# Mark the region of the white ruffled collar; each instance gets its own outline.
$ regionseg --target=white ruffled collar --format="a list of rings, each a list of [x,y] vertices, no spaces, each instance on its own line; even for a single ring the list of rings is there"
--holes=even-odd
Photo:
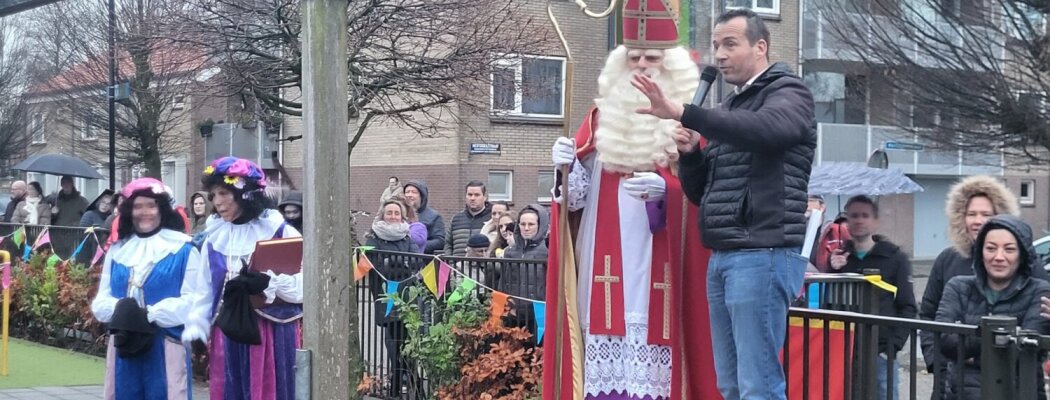
[[[213,215],[208,218],[205,230],[205,241],[211,245],[212,249],[226,256],[239,257],[248,255],[254,252],[257,241],[272,239],[281,225],[285,222],[281,214],[272,210],[265,210],[259,217],[243,224],[236,224],[224,220],[217,215]],[[300,236],[292,226],[286,224],[282,237],[288,237]]]
[[[193,239],[189,236],[180,232],[168,229],[162,229],[157,233],[148,237],[133,236],[126,240],[116,242],[110,251],[112,260],[123,265],[132,267],[146,263],[151,263],[155,264],[164,258],[179,251],[184,245]]]

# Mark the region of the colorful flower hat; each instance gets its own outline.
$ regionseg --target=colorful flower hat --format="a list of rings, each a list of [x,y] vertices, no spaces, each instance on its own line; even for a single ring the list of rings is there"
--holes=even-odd
[[[165,187],[163,183],[155,178],[145,177],[131,181],[123,187],[120,193],[123,198],[130,199],[134,193],[142,191],[148,191],[151,197],[156,197],[166,193]]]
[[[222,181],[226,184],[241,190],[245,188],[246,183],[254,183],[258,188],[263,189],[267,186],[264,172],[258,165],[248,160],[228,156],[217,159],[203,171],[205,176],[209,176],[218,175],[223,177]]]

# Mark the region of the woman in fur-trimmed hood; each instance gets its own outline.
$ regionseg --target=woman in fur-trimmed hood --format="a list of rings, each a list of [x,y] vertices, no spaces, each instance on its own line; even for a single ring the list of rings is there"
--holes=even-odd
[[[919,318],[926,320],[933,320],[941,300],[946,283],[953,277],[973,275],[972,247],[980,229],[987,220],[996,215],[1005,214],[1020,216],[1018,199],[1007,187],[996,178],[985,175],[976,175],[962,179],[952,187],[947,197],[945,212],[948,220],[947,234],[953,244],[938,255],[933,265],[920,307]],[[928,370],[932,372],[935,365],[943,369],[943,364],[939,359],[939,354],[933,350],[933,336],[923,331],[922,338],[922,347]],[[1034,276],[1046,278],[1042,268],[1035,268]],[[935,388],[934,398],[939,398],[940,391]]]

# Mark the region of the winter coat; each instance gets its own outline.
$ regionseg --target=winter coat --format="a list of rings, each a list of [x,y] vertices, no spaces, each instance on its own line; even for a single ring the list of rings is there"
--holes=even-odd
[[[813,98],[809,90],[786,64],[777,62],[738,94],[732,94],[723,101],[720,109],[706,109],[687,104],[681,121],[685,127],[702,133],[709,142],[704,149],[682,155],[680,162],[681,180],[684,192],[692,202],[700,205],[699,223],[703,245],[714,250],[787,247],[802,247],[806,229],[807,189],[817,140]]]
[[[413,243],[416,247],[418,249],[417,252],[425,248],[427,241],[428,234],[426,226],[423,223],[415,222],[410,224],[409,231],[409,236]]]
[[[399,255],[382,254],[377,252],[365,253],[375,269],[390,281],[402,281],[411,277],[423,267],[420,261]],[[385,312],[386,306],[384,281],[377,273],[368,273],[369,287],[376,307],[375,322],[378,326],[385,326],[391,323],[399,321],[399,314],[395,308],[388,316]],[[419,253],[419,247],[412,243],[412,239],[407,235],[399,241],[389,241],[379,238],[374,232],[370,232],[366,241],[366,245],[375,247],[375,250],[390,251],[406,253]],[[411,279],[400,283],[399,292],[403,299],[407,294],[407,289],[416,283],[417,279]]]
[[[1023,329],[1036,331],[1044,335],[1050,333],[1050,322],[1040,316],[1040,296],[1050,296],[1050,283],[1032,277],[1033,271],[1041,268],[1032,243],[1032,235],[1030,227],[1018,218],[1008,214],[993,217],[982,227],[972,251],[974,276],[957,276],[948,281],[936,313],[935,321],[979,325],[982,317],[993,315],[1016,317],[1019,326]],[[985,235],[992,229],[1006,229],[1012,233],[1020,245],[1019,264],[1016,276],[1007,288],[1000,292],[994,301],[988,296],[995,292],[987,285],[987,274],[982,255]],[[946,398],[956,399],[964,396],[974,399],[980,398],[981,387],[980,356],[980,339],[975,337],[960,337],[954,334],[940,334],[941,355],[946,362],[951,377],[956,375],[959,367],[954,361],[961,347],[964,360],[973,359],[973,363],[963,364],[963,388],[955,387],[955,380],[949,380]],[[1038,375],[1030,378],[1037,381],[1041,399],[1045,399],[1041,368]]]
[[[58,226],[68,226],[75,227],[80,226],[81,219],[90,204],[77,190],[67,194],[60,190],[48,197],[48,201],[54,208],[52,218],[52,224]]]
[[[25,199],[25,195],[17,198],[11,196],[10,202],[6,205],[5,212],[3,218],[0,222],[8,223],[12,222],[16,212],[18,205]]]
[[[109,197],[111,200],[113,195],[113,190],[106,189],[93,200],[89,205],[81,218],[79,226],[84,227],[104,227],[106,221],[113,211],[113,204],[110,205],[110,211],[103,213],[99,211],[99,204],[104,198]]]
[[[491,204],[486,201],[484,209],[474,214],[467,208],[453,216],[450,222],[450,228],[446,237],[444,254],[461,257],[466,254],[467,246],[470,237],[481,232],[487,221],[491,220]]]
[[[971,198],[978,195],[983,195],[991,200],[995,213],[1019,216],[1019,204],[1015,195],[994,177],[979,175],[975,175],[961,180],[952,187],[947,197],[945,212],[948,219],[947,233],[952,245],[941,252],[934,261],[921,302],[918,317],[924,320],[934,320],[940,303],[946,283],[954,277],[973,275],[973,261],[971,257],[973,242],[965,222],[966,209]],[[941,361],[933,348],[933,333],[922,331],[920,335],[923,354],[928,368],[932,373],[934,365]],[[1041,268],[1036,271],[1038,277],[1045,274]]]
[[[11,222],[17,224],[33,224],[30,220],[30,216],[28,197],[19,202],[16,208],[14,216]],[[51,207],[44,199],[40,199],[36,206],[37,214],[38,219],[36,223],[38,225],[51,225],[52,221]]]
[[[404,187],[413,186],[420,192],[420,204],[417,213],[418,220],[426,226],[428,232],[426,245],[424,249],[424,254],[434,254],[443,250],[445,245],[446,235],[445,223],[441,215],[432,209],[428,207],[428,198],[429,194],[427,185],[419,181],[410,181]]]
[[[877,235],[873,237],[876,243],[868,252],[863,259],[858,257],[854,241],[847,241],[844,251],[849,253],[846,266],[839,270],[829,269],[828,273],[863,273],[863,269],[878,269],[883,281],[897,287],[896,295],[884,290],[879,290],[879,304],[878,311],[879,315],[901,318],[915,318],[917,310],[911,273],[912,268],[908,257],[898,246],[881,236]],[[880,328],[879,339],[879,351],[887,354],[899,352],[908,338],[910,331],[906,329],[896,329],[891,328],[888,332]]]
[[[400,185],[393,188],[387,186],[384,191],[381,195],[380,204],[384,203],[392,198],[396,196],[403,196],[403,192],[404,188]]]
[[[545,297],[545,284],[546,268],[544,262],[547,258],[548,252],[545,242],[549,225],[548,213],[542,205],[534,204],[525,207],[522,212],[531,209],[537,211],[538,219],[537,236],[529,240],[523,239],[519,229],[515,233],[515,245],[506,249],[503,259],[521,259],[538,260],[542,262],[530,263],[500,262],[496,268],[494,279],[497,283],[497,290],[509,294],[542,301]],[[531,307],[531,304],[518,304],[519,308]],[[526,311],[522,310],[517,313],[522,316]]]

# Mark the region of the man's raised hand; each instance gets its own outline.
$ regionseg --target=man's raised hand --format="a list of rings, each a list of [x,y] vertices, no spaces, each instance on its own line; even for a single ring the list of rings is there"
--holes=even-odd
[[[642,74],[635,74],[631,82],[633,86],[644,94],[650,101],[650,107],[637,109],[636,112],[642,114],[649,114],[662,119],[667,119],[680,120],[684,111],[684,106],[675,102],[666,96],[658,85],[650,78]]]

